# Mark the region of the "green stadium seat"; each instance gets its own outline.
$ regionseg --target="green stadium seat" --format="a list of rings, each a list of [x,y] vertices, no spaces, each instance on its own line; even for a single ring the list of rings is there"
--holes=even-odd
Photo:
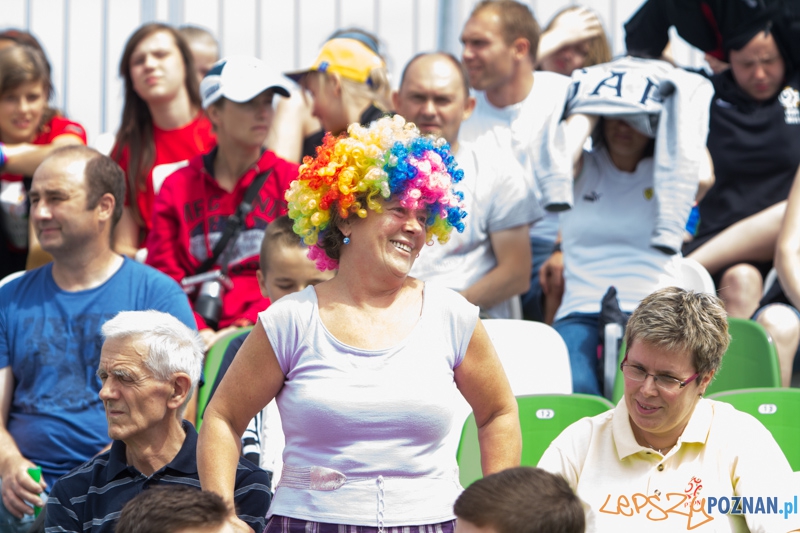
[[[800,389],[794,388],[754,388],[722,392],[711,395],[709,399],[728,403],[738,410],[750,414],[759,420],[771,433],[783,451],[792,468],[796,472],[800,472]]]
[[[517,397],[522,435],[522,466],[536,466],[544,452],[553,440],[567,427],[574,422],[588,416],[594,416],[614,407],[604,398],[592,395],[578,394],[564,395],[560,394],[523,396]],[[457,456],[462,486],[466,487],[482,476],[477,429],[474,414],[470,414],[463,428]]]
[[[213,345],[206,355],[203,372],[204,382],[202,386],[198,388],[197,421],[196,425],[198,432],[202,424],[203,415],[209,401],[211,391],[216,380],[219,369],[224,355],[232,339],[253,329],[251,326],[238,329],[224,336]]]

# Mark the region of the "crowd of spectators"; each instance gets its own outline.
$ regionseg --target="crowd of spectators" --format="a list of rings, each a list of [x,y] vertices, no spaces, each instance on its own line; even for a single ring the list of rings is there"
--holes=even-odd
[[[476,415],[486,487],[517,484],[518,492],[575,504],[573,490],[584,503],[589,531],[619,526],[598,511],[607,488],[597,480],[613,471],[617,490],[650,474],[652,455],[687,476],[685,438],[696,438],[704,425],[749,427],[753,422],[702,398],[727,344],[727,329],[713,321],[727,316],[758,321],[774,340],[784,388],[800,377],[800,126],[800,0],[754,2],[647,0],[625,25],[627,54],[613,60],[602,23],[592,10],[575,5],[559,12],[542,31],[528,5],[512,0],[478,1],[461,31],[462,56],[430,51],[409,58],[393,91],[380,38],[355,27],[331,34],[309,67],[280,74],[255,57],[221,57],[214,36],[200,27],[147,23],[130,35],[119,63],[125,96],[121,123],[108,157],[89,147],[83,127],[52,107],[51,67],[35,36],[19,30],[0,31],[0,281],[0,530],[113,531],[118,518],[127,529],[148,512],[124,505],[150,485],[185,485],[219,493],[205,502],[219,531],[281,532],[323,524],[388,527],[427,524],[442,531],[522,531],[496,517],[515,513],[480,484],[458,499],[447,438],[453,396],[460,391]],[[635,328],[626,335],[625,398],[612,413],[567,430],[547,452],[541,466],[566,478],[568,488],[542,471],[503,471],[519,463],[519,429],[513,397],[481,319],[537,320],[554,326],[568,348],[574,392],[601,395],[604,375],[598,356],[608,305]],[[224,339],[226,349],[200,436],[194,428],[203,355]],[[667,32],[671,26],[708,57],[709,72],[690,71],[672,63]],[[682,292],[684,256],[699,262],[713,277],[719,298]],[[622,445],[642,462],[638,471],[585,466],[612,459]],[[695,321],[655,338],[650,317]],[[741,470],[759,490],[766,487],[754,464],[742,459]],[[749,430],[768,449],[778,448],[759,425]],[[718,452],[735,462],[753,451],[745,445],[739,453]],[[273,475],[284,480],[272,508]],[[361,507],[378,493],[378,513]]]

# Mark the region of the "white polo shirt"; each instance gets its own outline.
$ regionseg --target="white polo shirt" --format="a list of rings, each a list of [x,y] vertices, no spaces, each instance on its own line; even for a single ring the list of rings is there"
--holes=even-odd
[[[729,404],[701,398],[678,443],[664,457],[656,451],[638,444],[634,437],[624,397],[614,410],[573,423],[557,437],[543,455],[538,467],[563,476],[587,507],[587,532],[662,532],[695,531],[699,533],[726,532],[781,533],[800,528],[800,487],[793,485],[791,467],[769,431],[751,415],[737,411]],[[748,514],[733,514],[735,496],[747,508]]]

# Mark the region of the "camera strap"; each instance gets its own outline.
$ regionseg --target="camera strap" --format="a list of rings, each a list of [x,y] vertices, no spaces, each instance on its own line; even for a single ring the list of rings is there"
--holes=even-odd
[[[231,241],[235,243],[242,228],[246,215],[253,210],[253,203],[266,180],[272,172],[272,168],[257,175],[248,187],[242,201],[238,206],[235,213],[227,218],[226,224],[221,237],[212,250],[212,255],[201,264],[194,274],[199,274],[204,273],[210,270]]]

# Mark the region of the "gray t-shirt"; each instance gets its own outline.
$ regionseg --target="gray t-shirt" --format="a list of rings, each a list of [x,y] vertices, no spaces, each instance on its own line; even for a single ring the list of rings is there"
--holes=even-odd
[[[542,211],[532,189],[526,185],[521,167],[510,150],[497,147],[482,147],[473,143],[460,143],[458,151],[455,155],[458,165],[464,172],[464,178],[455,188],[464,193],[464,205],[468,215],[465,221],[466,228],[462,234],[453,230],[449,241],[443,245],[436,242],[421,251],[412,268],[411,275],[424,281],[436,281],[456,291],[463,291],[478,281],[497,265],[490,241],[490,234],[523,225],[529,225],[542,218]],[[511,301],[507,300],[491,308],[481,310],[490,318],[511,318]]]

